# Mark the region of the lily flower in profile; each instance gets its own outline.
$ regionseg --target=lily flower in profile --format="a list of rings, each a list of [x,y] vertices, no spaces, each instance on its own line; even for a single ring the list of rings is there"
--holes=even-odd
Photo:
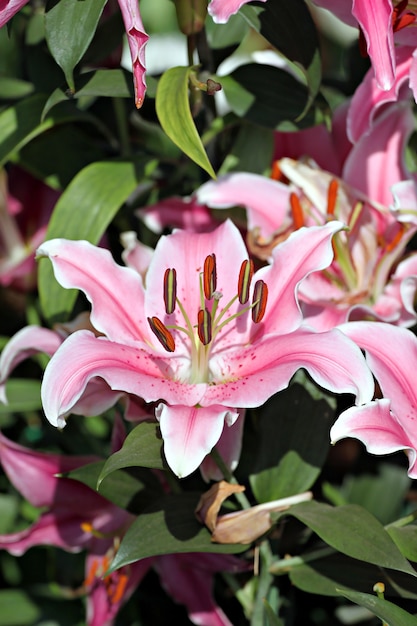
[[[146,274],[146,285],[138,272],[115,264],[109,252],[83,241],[51,240],[40,247],[37,254],[51,259],[56,278],[63,287],[81,289],[92,304],[91,321],[99,336],[85,330],[75,331],[60,346],[47,365],[42,385],[42,399],[46,418],[60,429],[90,381],[97,378],[103,379],[111,389],[135,395],[147,402],[159,402],[155,415],[159,421],[167,463],[178,477],[184,477],[197,469],[219,440],[225,424],[231,426],[239,418],[239,409],[260,406],[275,393],[287,387],[293,374],[304,367],[320,385],[334,392],[355,394],[360,402],[367,401],[373,392],[372,378],[359,349],[338,330],[319,334],[304,326],[297,296],[298,284],[311,272],[327,267],[332,258],[332,236],[343,226],[335,221],[323,226],[299,230],[273,251],[273,262],[255,272],[239,231],[229,220],[210,233],[190,233],[180,230],[160,238]]]
[[[208,6],[208,12],[216,23],[225,23],[229,20],[230,16],[237,13],[242,6],[251,0],[212,0]],[[262,2],[266,2],[266,0],[259,0]]]
[[[346,437],[355,438],[362,442],[371,454],[380,455],[390,454],[403,449],[409,461],[408,475],[412,478],[417,478],[417,395],[416,376],[417,356],[417,339],[413,332],[384,323],[365,322],[351,322],[340,327],[343,332],[357,343],[365,352],[367,361],[378,383],[383,397],[361,407],[346,410],[337,420],[333,426],[330,433],[332,444]]]

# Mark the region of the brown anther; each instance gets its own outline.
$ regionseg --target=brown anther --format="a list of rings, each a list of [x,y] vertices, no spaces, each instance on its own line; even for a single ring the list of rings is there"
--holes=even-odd
[[[268,295],[268,288],[266,284],[263,280],[259,280],[255,283],[253,296],[252,319],[254,323],[259,323],[263,318],[265,313]]]
[[[163,284],[164,286],[163,294],[166,313],[171,314],[174,312],[176,304],[177,281],[176,274],[176,270],[173,268],[169,268],[165,271]]]
[[[197,327],[199,339],[203,345],[207,345],[211,342],[212,336],[212,318],[210,313],[207,308],[198,310],[198,323]]]
[[[328,189],[327,202],[327,216],[334,216],[335,210],[336,208],[339,185],[338,181],[335,179],[331,179]]]
[[[203,278],[203,288],[205,297],[208,301],[213,297],[213,293],[216,291],[217,283],[217,277],[216,258],[214,253],[207,256],[204,263]]]
[[[296,193],[292,192],[290,195],[290,202],[291,210],[293,218],[294,228],[298,229],[304,226],[304,220],[303,211],[300,200]]]
[[[156,336],[159,341],[166,351],[171,352],[175,352],[175,342],[173,336],[167,328],[160,319],[154,316],[152,318],[148,317],[147,320],[151,329]]]
[[[252,260],[244,260],[241,265],[238,281],[238,295],[240,304],[245,304],[249,298],[249,293],[251,281],[254,273],[254,265]]]

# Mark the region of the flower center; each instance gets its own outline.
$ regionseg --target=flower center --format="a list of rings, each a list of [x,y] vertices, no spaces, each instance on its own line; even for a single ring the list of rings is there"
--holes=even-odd
[[[185,322],[185,326],[180,326],[176,324],[164,324],[158,316],[148,317],[149,326],[165,350],[170,353],[175,352],[176,346],[173,330],[180,332],[188,338],[190,347],[191,371],[189,383],[211,382],[209,367],[209,358],[212,347],[220,331],[228,324],[251,309],[253,324],[259,324],[264,317],[269,289],[263,280],[256,281],[253,290],[252,301],[248,304],[250,296],[250,289],[254,271],[254,266],[252,260],[243,260],[237,279],[237,292],[223,308],[219,310],[219,303],[223,294],[217,290],[217,272],[216,255],[212,253],[206,257],[203,270],[199,275],[199,283],[200,303],[196,320],[189,316],[177,294],[177,273],[175,268],[168,268],[165,272],[163,282],[163,295],[166,314],[171,315],[178,308]],[[235,312],[230,312],[237,299],[241,305],[247,305]]]

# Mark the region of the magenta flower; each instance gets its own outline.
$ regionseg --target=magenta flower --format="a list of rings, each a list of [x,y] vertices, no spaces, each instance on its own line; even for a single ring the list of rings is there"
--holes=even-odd
[[[251,0],[212,0],[208,6],[208,12],[212,17],[215,22],[220,23],[225,23],[229,20],[230,16],[237,13],[242,6]],[[266,0],[259,0],[262,2],[266,2]]]
[[[417,478],[417,387],[416,383],[417,353],[417,338],[411,331],[382,323],[368,322],[352,322],[341,327],[342,331],[356,342],[366,352],[366,358],[382,392],[383,399],[378,399],[366,405],[345,411],[339,418],[331,429],[331,439],[333,443],[347,437],[352,437],[361,441],[370,453],[378,455],[389,454],[403,449],[408,457],[409,464],[408,475],[412,478]]]
[[[0,284],[22,291],[32,290],[36,285],[36,274],[35,251],[44,239],[49,219],[53,208],[59,196],[58,192],[52,189],[23,170],[17,167],[12,167],[7,177],[4,170],[0,171]]]
[[[87,595],[87,626],[111,626],[122,605],[128,600],[151,566],[155,567],[166,590],[174,600],[185,605],[193,622],[205,626],[231,626],[230,621],[216,603],[211,592],[214,574],[220,571],[231,571],[238,572],[247,570],[246,563],[230,555],[192,554],[170,555],[144,559],[104,576],[113,558],[121,537],[134,519],[132,515],[113,504],[80,482],[61,476],[66,473],[99,459],[92,457],[73,457],[30,450],[11,441],[0,433],[0,461],[6,474],[15,488],[33,505],[44,509],[37,521],[23,531],[0,536],[0,548],[18,557],[33,546],[42,545],[55,546],[71,552],[87,551],[85,580],[80,591]]]
[[[100,377],[114,390],[134,394],[149,402],[161,401],[156,410],[164,443],[165,456],[172,470],[180,477],[186,476],[196,469],[219,440],[225,423],[230,426],[237,420],[240,408],[257,407],[286,386],[297,369],[305,367],[318,383],[331,391],[354,393],[362,403],[372,394],[373,384],[359,350],[339,332],[317,333],[303,327],[297,296],[298,284],[311,272],[326,267],[332,259],[331,237],[342,225],[336,221],[319,228],[301,229],[274,251],[272,264],[254,272],[239,230],[228,220],[213,232],[198,234],[179,231],[160,239],[146,275],[146,285],[134,270],[118,266],[107,251],[82,241],[51,240],[45,243],[37,252],[52,261],[56,278],[64,288],[80,288],[92,304],[91,321],[102,336],[81,330],[70,335],[52,357],[46,369],[42,386],[42,397],[45,415],[52,424],[63,428],[67,416],[81,396],[90,380]]]
[[[277,163],[276,180],[249,173],[236,173],[205,184],[196,193],[198,201],[217,208],[243,205],[247,207],[248,241],[251,252],[268,261],[274,247],[301,226],[323,224],[335,218],[347,225],[347,230],[336,235],[334,240],[335,258],[330,267],[312,274],[300,285],[299,294],[306,320],[317,329],[326,330],[352,319],[372,318],[405,326],[412,326],[417,320],[413,302],[417,287],[417,255],[404,256],[405,248],[417,228],[417,202],[415,182],[403,163],[405,147],[414,128],[414,121],[409,106],[389,107],[375,122],[371,130],[346,152],[347,138],[340,132],[325,143],[328,156],[341,145],[344,162],[335,161],[335,173],[321,169],[303,153],[306,146],[311,146],[314,132],[322,145],[323,129],[310,130],[308,136],[300,135],[299,160],[281,158]],[[281,141],[279,136],[276,143],[281,151],[285,145],[295,155],[297,137]]]
[[[313,0],[316,4],[333,12],[341,19],[351,25],[358,25],[360,29],[362,46],[369,56],[371,60],[377,83],[379,88],[386,91],[391,89],[394,83],[396,75],[395,42],[415,46],[416,20],[417,11],[413,2],[393,0],[380,0],[371,3],[367,0]]]
[[[146,70],[145,61],[145,47],[149,37],[144,29],[139,10],[139,0],[118,0],[119,5],[125,27],[128,42],[131,55],[136,107],[140,108],[143,103],[146,91],[146,85],[145,74]],[[4,26],[29,0],[0,0],[0,27]]]

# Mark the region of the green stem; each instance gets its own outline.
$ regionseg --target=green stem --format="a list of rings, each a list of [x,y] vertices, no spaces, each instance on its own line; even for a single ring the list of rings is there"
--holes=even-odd
[[[272,575],[280,575],[287,574],[290,570],[296,567],[301,566],[309,562],[315,561],[324,558],[333,554],[337,551],[330,547],[326,547],[311,552],[303,556],[299,556],[281,559],[272,563],[269,570]]]
[[[120,145],[120,152],[122,157],[131,157],[131,149],[129,139],[129,135],[126,112],[124,99],[119,98],[112,98],[118,132],[119,139]]]

